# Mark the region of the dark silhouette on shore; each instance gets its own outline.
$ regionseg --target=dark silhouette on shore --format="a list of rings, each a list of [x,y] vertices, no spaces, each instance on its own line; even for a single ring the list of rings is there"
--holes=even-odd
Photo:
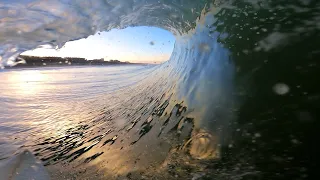
[[[14,65],[16,66],[8,67],[9,68],[30,67],[52,66],[75,66],[90,65],[101,66],[110,65],[131,64],[133,64],[127,61],[126,62],[122,62],[118,60],[112,60],[106,61],[103,59],[86,60],[85,58],[69,57],[63,57],[65,58],[59,57],[47,57],[27,56],[19,56],[17,59],[18,64]]]

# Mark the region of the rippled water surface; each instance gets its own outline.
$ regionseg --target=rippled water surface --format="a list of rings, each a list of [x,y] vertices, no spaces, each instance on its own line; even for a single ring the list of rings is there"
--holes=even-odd
[[[144,75],[154,68],[148,65],[130,65],[127,66],[89,67],[35,68],[4,70],[0,71],[0,81],[1,85],[0,90],[1,109],[0,110],[0,137],[1,147],[0,151],[1,159],[16,151],[17,148],[27,142],[31,142],[36,138],[44,136],[47,132],[54,133],[59,133],[65,129],[69,128],[82,121],[87,121],[94,116],[89,113],[100,108],[108,107],[106,101],[112,101],[111,106],[115,106],[119,100],[111,94],[119,90],[133,85],[145,78]]]

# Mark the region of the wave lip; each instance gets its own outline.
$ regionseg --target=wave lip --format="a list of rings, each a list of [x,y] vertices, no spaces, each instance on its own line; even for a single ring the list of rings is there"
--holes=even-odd
[[[1,17],[0,34],[1,37],[0,42],[1,47],[0,52],[1,60],[1,64],[7,65],[11,65],[19,54],[27,50],[33,49],[39,46],[48,45],[55,47],[61,47],[68,41],[75,40],[87,37],[100,31],[107,31],[116,28],[124,28],[130,26],[152,26],[164,28],[176,34],[181,34],[188,31],[195,26],[195,21],[204,6],[205,2],[199,4],[194,1],[189,0],[187,3],[181,4],[181,2],[171,1],[164,1],[160,2],[156,0],[143,1],[125,0],[116,1],[110,0],[106,1],[102,0],[84,2],[80,0],[70,1],[72,0],[58,1],[19,1],[15,0],[13,1],[5,1],[0,4]]]

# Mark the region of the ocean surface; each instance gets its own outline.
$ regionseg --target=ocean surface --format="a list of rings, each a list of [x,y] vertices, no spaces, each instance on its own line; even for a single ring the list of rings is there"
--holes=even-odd
[[[0,56],[1,66],[18,64],[16,57],[21,53],[41,45],[61,47],[68,41],[87,37],[98,32],[131,26],[156,26],[172,32],[177,39],[170,60],[156,67],[112,67],[98,68],[92,67],[52,69],[2,70],[1,75],[1,129],[1,157],[3,161],[24,150],[29,150],[43,162],[53,179],[230,179],[234,180],[247,179],[251,180],[262,179],[318,179],[319,149],[317,138],[319,134],[320,90],[319,78],[320,40],[320,2],[316,0],[214,0],[96,0],[92,1],[72,0],[5,0],[0,2]]]
[[[0,92],[1,107],[0,114],[0,142],[1,146],[0,153],[0,159],[3,159],[14,153],[21,146],[26,142],[36,140],[32,135],[46,132],[59,131],[80,121],[89,121],[92,116],[88,116],[89,112],[98,107],[102,107],[106,105],[105,101],[98,100],[106,98],[116,91],[129,87],[144,79],[146,74],[154,68],[154,65],[120,65],[122,66],[64,67],[49,67],[3,70],[0,71],[0,81],[1,85]],[[118,103],[115,97],[111,96],[109,101],[113,101],[113,107]]]

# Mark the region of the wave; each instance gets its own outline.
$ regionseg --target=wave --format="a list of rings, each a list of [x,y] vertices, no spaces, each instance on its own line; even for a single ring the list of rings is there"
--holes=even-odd
[[[99,107],[91,112],[96,115],[89,121],[82,121],[74,127],[65,130],[58,135],[50,134],[22,147],[32,149],[34,153],[52,169],[58,169],[66,176],[89,177],[93,173],[111,177],[122,176],[139,179],[143,178],[194,178],[243,179],[284,179],[305,178],[313,176],[315,165],[314,157],[319,149],[313,144],[318,129],[319,85],[316,78],[319,74],[319,66],[316,60],[319,56],[319,15],[320,5],[316,0],[300,1],[271,1],[249,0],[222,1],[190,0],[147,0],[143,1],[127,0],[99,0],[93,1],[67,0],[51,1],[31,0],[23,1],[11,0],[0,2],[0,44],[1,64],[14,66],[16,57],[24,51],[46,44],[55,47],[62,47],[65,42],[86,37],[100,31],[131,26],[155,26],[169,30],[176,35],[176,44],[170,60],[158,67],[140,83],[113,94],[123,99],[115,105],[106,102],[104,107]]]

